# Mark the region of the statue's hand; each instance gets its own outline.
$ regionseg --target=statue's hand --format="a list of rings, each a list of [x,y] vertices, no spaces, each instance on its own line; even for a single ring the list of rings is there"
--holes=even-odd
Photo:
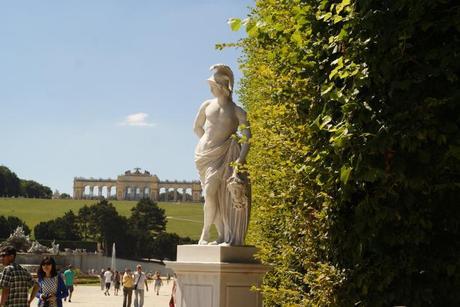
[[[244,165],[246,161],[240,157],[236,160],[235,159],[235,164],[240,166]]]
[[[242,164],[240,158],[239,158],[232,163],[233,168],[233,172],[230,178],[239,178],[238,174],[239,172],[239,168]]]
[[[233,172],[231,176],[227,181],[228,182],[232,180],[232,178],[239,178],[238,174],[238,170],[239,169],[235,168],[234,167]]]

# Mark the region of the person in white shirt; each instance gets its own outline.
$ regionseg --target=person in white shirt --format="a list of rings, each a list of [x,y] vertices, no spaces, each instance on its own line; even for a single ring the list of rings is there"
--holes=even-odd
[[[113,271],[112,273],[110,266],[104,274],[105,288],[105,290],[104,294],[110,296],[109,290],[113,279]]]
[[[135,294],[134,303],[134,307],[143,307],[144,301],[144,284],[145,286],[145,290],[148,291],[148,286],[146,273],[142,272],[142,268],[140,264],[136,266],[136,271],[134,274],[134,290]]]

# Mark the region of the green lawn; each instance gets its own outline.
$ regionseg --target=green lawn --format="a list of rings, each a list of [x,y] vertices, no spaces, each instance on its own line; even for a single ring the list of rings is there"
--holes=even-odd
[[[0,215],[9,216],[16,216],[24,220],[31,229],[40,222],[50,220],[63,215],[66,211],[72,210],[77,214],[79,209],[86,204],[90,205],[98,202],[94,200],[61,200],[39,199],[28,199],[20,198],[16,199],[4,198],[0,198]],[[194,239],[198,239],[200,234],[203,223],[203,208],[202,204],[190,203],[182,203],[160,202],[159,206],[166,210],[167,221],[167,231],[176,233],[182,236],[188,236]],[[111,201],[121,215],[130,216],[130,209],[137,203],[133,201]],[[213,228],[213,238],[216,234]]]

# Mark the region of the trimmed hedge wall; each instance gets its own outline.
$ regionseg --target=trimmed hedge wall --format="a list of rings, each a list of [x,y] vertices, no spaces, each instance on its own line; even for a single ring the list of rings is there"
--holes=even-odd
[[[247,20],[230,20],[233,30],[244,24],[249,36],[238,44],[244,51],[242,62],[243,78],[240,99],[248,110],[253,135],[248,165],[253,187],[253,215],[249,240],[261,248],[260,259],[273,266],[262,287],[266,306],[428,306],[460,306],[460,89],[459,75],[460,67],[460,5],[448,0],[341,1],[259,0]]]

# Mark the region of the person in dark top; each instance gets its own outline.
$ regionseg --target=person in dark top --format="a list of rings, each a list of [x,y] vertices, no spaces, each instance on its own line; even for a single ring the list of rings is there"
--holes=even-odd
[[[16,255],[16,249],[11,246],[5,246],[0,252],[0,257],[4,267],[3,272],[0,278],[0,286],[2,290],[0,303],[0,307],[28,307],[33,300],[37,292],[38,288],[36,283],[29,272],[18,264],[15,263]],[[32,287],[33,287],[29,300],[27,297],[28,291]]]

